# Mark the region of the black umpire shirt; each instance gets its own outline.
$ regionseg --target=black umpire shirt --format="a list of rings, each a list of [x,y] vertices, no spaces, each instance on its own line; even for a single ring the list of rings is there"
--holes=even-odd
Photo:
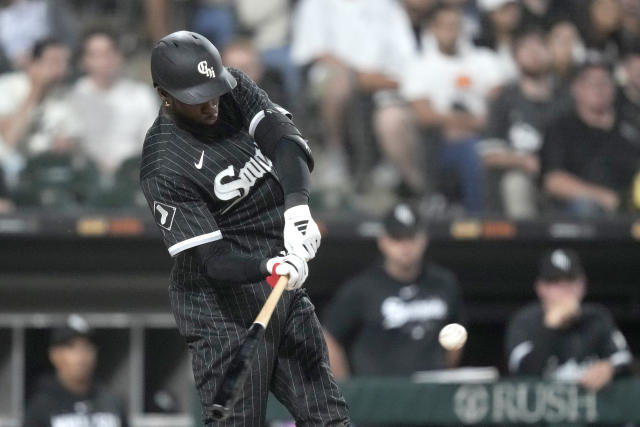
[[[462,295],[455,276],[447,270],[432,263],[426,264],[421,275],[414,282],[408,283],[399,282],[388,275],[380,263],[346,283],[339,291],[325,313],[325,327],[346,350],[353,375],[409,375],[417,371],[445,368],[444,350],[438,343],[438,335],[441,328],[448,323],[457,322],[462,324]]]
[[[558,329],[551,329],[544,326],[544,313],[540,303],[532,303],[516,313],[508,326],[506,341],[506,349],[509,371],[514,374],[542,376],[553,379],[573,381],[579,379],[584,369],[597,360],[608,359],[618,371],[630,363],[631,357],[625,338],[617,328],[609,312],[603,306],[592,304],[582,304],[581,315],[569,327]]]
[[[205,286],[215,281],[206,274],[190,248],[222,239],[231,244],[232,253],[262,258],[274,257],[283,247],[283,193],[271,160],[262,153],[249,133],[249,128],[253,118],[266,108],[278,108],[258,86],[240,71],[229,68],[237,83],[236,88],[220,97],[218,121],[212,126],[193,126],[176,122],[162,111],[148,132],[144,144],[141,165],[141,186],[170,254],[175,260],[171,276],[171,283],[185,285],[191,283]]]

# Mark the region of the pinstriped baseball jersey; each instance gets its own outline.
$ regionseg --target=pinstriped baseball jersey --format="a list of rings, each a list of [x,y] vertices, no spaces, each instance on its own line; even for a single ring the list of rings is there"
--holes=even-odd
[[[173,118],[161,113],[148,132],[144,144],[141,166],[141,186],[169,252],[175,259],[171,282],[210,281],[189,249],[198,245],[222,239],[232,244],[232,250],[238,253],[263,258],[276,255],[282,248],[283,212],[283,193],[271,160],[263,154],[248,132],[251,119],[266,108],[275,108],[265,93],[240,71],[229,69],[238,82],[237,88],[220,98],[218,122],[206,128],[176,123]]]
[[[172,311],[181,334],[185,337],[192,355],[193,370],[207,427],[215,425],[252,427],[264,425],[266,401],[269,389],[290,411],[300,426],[348,426],[348,409],[329,367],[327,351],[320,325],[304,289],[285,292],[279,301],[256,355],[256,361],[243,388],[241,397],[229,419],[217,424],[210,416],[213,400],[231,359],[244,339],[247,329],[266,300],[270,287],[264,279],[254,283],[236,283],[230,286],[208,276],[191,248],[224,238],[233,253],[262,259],[277,255],[283,247],[284,197],[273,162],[261,152],[251,135],[266,108],[279,108],[270,102],[266,94],[241,72],[229,68],[238,85],[219,99],[218,116],[215,125],[206,127],[189,125],[162,112],[145,137],[141,166],[141,185],[169,253],[174,257],[170,291]]]

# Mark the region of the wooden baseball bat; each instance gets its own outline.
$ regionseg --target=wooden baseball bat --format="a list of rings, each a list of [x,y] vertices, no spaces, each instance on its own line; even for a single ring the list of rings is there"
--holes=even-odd
[[[213,418],[218,421],[226,419],[231,414],[233,407],[239,398],[244,384],[249,373],[256,353],[256,349],[262,338],[275,308],[288,283],[288,276],[281,276],[272,290],[261,310],[248,330],[246,338],[237,351],[218,390],[214,399],[214,404],[210,413]]]

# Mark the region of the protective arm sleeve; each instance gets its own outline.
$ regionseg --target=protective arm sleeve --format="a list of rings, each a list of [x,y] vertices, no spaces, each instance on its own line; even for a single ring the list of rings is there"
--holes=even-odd
[[[308,204],[309,196],[309,191],[311,180],[310,171],[303,152],[297,144],[282,142],[276,150],[274,162],[280,178],[280,182],[285,196],[285,210],[297,205]]]
[[[253,118],[249,131],[262,151],[273,161],[285,195],[285,209],[298,205],[308,203],[310,182],[310,174],[313,169],[313,157],[307,142],[290,118],[280,109],[265,109]]]
[[[271,273],[267,271],[266,262],[268,260],[255,257],[232,253],[230,244],[224,240],[221,240],[201,245],[194,248],[195,253],[208,276],[216,280],[229,283],[244,283],[258,281],[263,279]]]

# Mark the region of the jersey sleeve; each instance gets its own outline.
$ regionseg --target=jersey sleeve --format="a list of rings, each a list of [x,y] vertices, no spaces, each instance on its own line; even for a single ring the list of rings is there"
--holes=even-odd
[[[558,347],[559,335],[557,331],[546,328],[541,324],[541,320],[530,311],[524,310],[516,314],[508,324],[505,342],[505,346],[506,358],[508,362],[508,370],[510,374],[527,375],[542,375],[545,366],[549,358],[553,356],[553,349]]]
[[[262,89],[242,71],[229,67],[229,71],[236,80],[237,85],[230,93],[241,113],[244,129],[253,135],[250,130],[262,117],[265,109],[279,109],[288,115],[289,113],[270,100],[267,93]]]
[[[172,257],[187,249],[203,244],[221,239],[222,235],[211,212],[193,184],[177,176],[169,176],[155,175],[141,180],[141,187],[168,250]]]
[[[603,359],[608,359],[615,368],[619,369],[629,364],[632,360],[632,356],[625,338],[616,325],[609,312],[603,310],[600,314],[601,319],[598,323],[601,328],[601,343],[598,347],[600,352],[599,356]]]

